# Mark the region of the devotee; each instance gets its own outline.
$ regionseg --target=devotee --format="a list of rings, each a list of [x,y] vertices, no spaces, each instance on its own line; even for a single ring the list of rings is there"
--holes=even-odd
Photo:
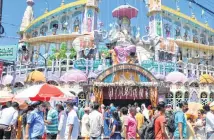
[[[214,126],[213,128],[214,124],[214,103],[213,101],[210,105],[210,110],[211,111],[207,112],[206,117],[206,133],[207,137],[205,138],[209,139],[213,139],[214,137]]]
[[[112,124],[111,129],[110,139],[114,139],[112,140],[117,139],[121,139],[122,138],[121,135],[121,130],[122,128],[120,119],[117,111],[116,111],[112,113],[113,120]]]
[[[137,122],[135,118],[136,113],[136,109],[135,107],[131,107],[129,112],[131,113],[129,115],[126,122],[125,123],[125,130],[126,134],[125,135],[125,139],[136,139],[136,135],[138,131],[137,128]]]
[[[50,102],[47,102],[42,105],[44,106],[42,107],[47,108],[48,112],[47,116],[47,120],[44,121],[46,125],[46,131],[48,140],[49,139],[56,139],[58,132],[58,114],[57,110],[56,110],[51,106]]]
[[[64,136],[66,127],[67,115],[65,110],[64,112],[64,107],[61,105],[57,105],[57,110],[59,114],[58,116],[59,120],[58,118],[59,122],[58,127],[57,139],[64,139]]]
[[[110,128],[109,130],[110,126],[110,108],[108,105],[106,108],[105,106],[104,120],[103,119],[104,123],[104,130],[103,135],[104,133],[104,139],[108,139],[110,135]]]
[[[204,110],[200,109],[198,112],[198,118],[196,120],[194,129],[196,134],[197,139],[201,139],[199,140],[204,139],[206,138],[205,135],[205,121],[206,121],[204,117]]]
[[[160,102],[157,107],[158,113],[154,123],[155,133],[155,139],[157,140],[161,140],[168,139],[167,133],[166,130],[166,126],[165,128],[166,124],[165,111],[165,104],[164,102]]]
[[[126,131],[125,126],[125,122],[127,121],[128,115],[128,109],[126,107],[122,107],[121,109],[122,115],[120,119],[121,119],[122,130],[121,135],[124,140],[126,136],[125,137],[126,134],[125,129]]]
[[[27,123],[25,133],[25,139],[42,139],[42,137],[44,133],[45,129],[44,117],[43,110],[44,112],[44,107],[42,106],[42,102],[38,101],[36,102],[32,102],[31,106],[34,108],[33,111],[31,111],[27,117]]]
[[[76,140],[78,139],[79,131],[79,127],[80,127],[78,116],[75,110],[74,109],[74,105],[72,101],[70,101],[66,103],[67,109],[69,113],[68,114],[67,122],[66,123],[65,138],[67,140]]]
[[[89,107],[85,107],[84,110],[85,112],[82,118],[81,131],[81,136],[84,140],[88,140],[89,138],[89,133],[90,129],[89,124],[89,114],[90,108]]]
[[[183,101],[184,102],[179,103],[179,108],[175,114],[175,126],[174,139],[185,139],[187,136],[187,124],[186,120],[185,115],[184,113],[188,111],[188,105],[187,103]]]
[[[89,115],[90,132],[90,138],[93,139],[101,139],[101,135],[103,131],[103,123],[102,114],[98,111],[99,107],[99,104],[95,102],[93,106],[93,110]]]
[[[4,139],[10,139],[11,137],[11,130],[16,128],[15,127],[18,117],[18,113],[19,105],[17,102],[13,102],[11,107],[6,108],[2,110],[0,116],[1,114],[0,119],[0,139],[6,138]]]
[[[141,107],[141,111],[144,117],[145,122],[146,121],[149,121],[149,111],[146,107],[145,104],[142,104]]]
[[[137,113],[135,117],[136,118],[138,130],[143,126],[144,122],[144,117],[140,112],[140,108],[138,108],[140,107],[136,108]],[[137,133],[137,139],[140,139],[140,137]]]

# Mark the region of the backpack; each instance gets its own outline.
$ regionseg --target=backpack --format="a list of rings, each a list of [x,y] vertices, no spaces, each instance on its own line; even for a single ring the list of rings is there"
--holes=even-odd
[[[166,114],[166,118],[167,122],[166,120],[166,126],[168,130],[170,133],[174,133],[175,129],[176,129],[175,126],[175,116],[177,112],[174,113],[170,112],[172,113],[169,112],[167,113]]]
[[[140,128],[139,133],[141,139],[155,139],[155,130],[154,132],[155,120],[160,116],[155,116],[157,117],[153,117],[151,121],[149,123],[148,121],[144,123],[144,125]]]

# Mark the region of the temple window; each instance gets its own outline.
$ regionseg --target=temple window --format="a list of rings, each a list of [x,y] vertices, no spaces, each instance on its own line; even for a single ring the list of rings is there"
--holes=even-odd
[[[171,92],[165,94],[166,99],[166,103],[169,104],[173,104],[173,93]]]
[[[207,97],[208,99],[208,96],[206,92],[202,92],[200,97],[201,99],[201,103],[202,105],[206,105],[208,102]]]
[[[213,102],[214,100],[214,92],[211,92],[210,95],[210,102]]]
[[[177,91],[175,95],[175,105],[178,106],[180,102],[181,104],[182,101],[182,93],[179,91]]]
[[[184,97],[184,101],[187,102],[189,101],[189,92],[185,92]]]

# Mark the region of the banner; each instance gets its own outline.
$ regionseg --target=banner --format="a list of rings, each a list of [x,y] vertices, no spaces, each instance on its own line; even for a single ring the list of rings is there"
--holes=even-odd
[[[0,60],[2,60],[5,61],[3,60],[10,61],[16,61],[18,52],[18,46],[16,45],[10,45],[8,46],[0,46]]]

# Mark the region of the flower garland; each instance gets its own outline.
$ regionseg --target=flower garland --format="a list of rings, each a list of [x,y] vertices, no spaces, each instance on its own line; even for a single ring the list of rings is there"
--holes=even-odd
[[[158,87],[159,84],[156,82],[138,82],[129,81],[125,82],[119,82],[111,83],[97,82],[94,83],[94,86],[101,87],[116,87],[120,86],[119,87],[123,86],[134,87],[132,86],[143,87]]]

